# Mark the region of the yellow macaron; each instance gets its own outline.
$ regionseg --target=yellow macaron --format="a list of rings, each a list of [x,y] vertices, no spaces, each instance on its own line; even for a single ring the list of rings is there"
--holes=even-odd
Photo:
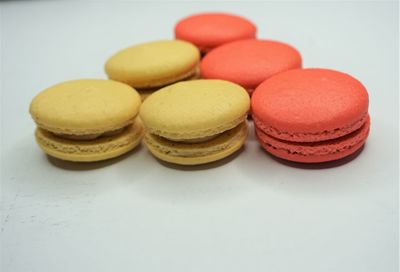
[[[153,91],[167,85],[178,81],[192,79],[199,76],[198,67],[200,56],[199,50],[192,44],[184,41],[176,40],[161,40],[140,44],[121,50],[108,59],[105,65],[105,71],[110,79],[125,83],[133,87],[144,94],[149,93],[149,90]]]
[[[44,152],[54,157],[71,161],[97,161],[116,157],[129,151],[139,144],[143,133],[142,124],[137,117],[141,103],[139,94],[131,87],[122,83],[110,80],[88,79],[81,79],[64,82],[53,86],[39,93],[32,101],[30,105],[30,113],[37,126],[35,134],[37,142]]]
[[[176,83],[161,89],[147,98],[143,103],[140,112],[140,117],[146,129],[145,138],[145,143],[153,155],[162,160],[178,164],[189,165],[203,164],[224,158],[236,151],[244,144],[248,130],[246,120],[250,104],[250,99],[245,89],[238,85],[227,81],[219,80],[193,80]]]

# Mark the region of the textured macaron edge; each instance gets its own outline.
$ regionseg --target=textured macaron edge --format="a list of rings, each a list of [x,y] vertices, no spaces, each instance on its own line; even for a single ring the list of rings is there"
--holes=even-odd
[[[80,162],[88,162],[99,161],[113,158],[128,152],[137,146],[140,142],[144,132],[143,126],[140,120],[136,119],[134,123],[125,128],[124,131],[116,135],[105,137],[101,137],[93,140],[83,141],[72,140],[61,138],[39,127],[35,131],[35,138],[40,148],[48,155],[64,160]]]
[[[38,127],[39,127],[50,132],[57,133],[55,134],[76,135],[83,135],[100,134],[117,130],[128,126],[134,123],[135,120],[138,115],[136,115],[131,119],[122,123],[118,123],[113,125],[114,126],[103,127],[99,126],[99,128],[77,128],[77,129],[59,126],[59,127],[52,126],[46,125],[48,124],[42,122],[34,117],[33,118]]]
[[[149,88],[153,88],[162,87],[166,85],[172,84],[179,81],[188,80],[192,79],[197,76],[199,69],[199,63],[196,63],[194,67],[189,67],[191,68],[187,71],[183,72],[182,74],[172,75],[168,77],[156,79],[150,81],[146,84],[137,84],[130,82],[124,82],[129,85],[130,85],[135,88],[140,88],[144,89]]]
[[[362,127],[369,118],[368,112],[363,113],[361,118],[356,121],[331,130],[326,130],[318,132],[312,132],[284,131],[278,129],[278,128],[265,124],[253,111],[252,117],[255,124],[258,129],[263,131],[266,134],[278,139],[295,142],[312,142],[328,140],[338,138],[342,136],[346,135]]]
[[[217,126],[208,128],[195,130],[191,130],[173,131],[161,130],[157,128],[146,125],[146,129],[149,133],[166,138],[173,140],[187,140],[201,138],[216,135],[233,128],[237,126],[245,120],[247,119],[247,114],[246,114],[238,118],[229,122],[223,123]]]
[[[292,161],[310,163],[315,163],[336,160],[347,156],[357,151],[365,142],[369,134],[370,126],[370,119],[369,116],[365,122],[359,129],[338,138],[329,140],[305,143],[303,142],[292,142],[275,138],[266,134],[256,126],[255,130],[257,138],[264,149],[274,155],[281,158]]]
[[[165,161],[172,163],[184,165],[196,165],[208,163],[222,159],[230,155],[240,149],[244,144],[248,134],[248,128],[247,121],[244,122],[231,130],[225,132],[211,140],[199,143],[188,143],[176,142],[148,133],[145,134],[144,141],[146,145],[152,154],[159,159]]]

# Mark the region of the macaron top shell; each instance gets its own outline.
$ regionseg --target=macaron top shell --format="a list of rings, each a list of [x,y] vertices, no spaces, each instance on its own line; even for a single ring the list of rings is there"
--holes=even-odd
[[[99,133],[118,129],[132,123],[139,110],[141,102],[139,94],[131,87],[125,84],[118,82],[109,80],[89,79],[81,79],[60,83],[45,90],[38,94],[32,101],[30,107],[30,112],[34,120],[40,127],[55,133],[73,134],[80,135]]]
[[[200,14],[196,14],[185,18],[178,22],[175,28],[175,34],[176,38],[188,41],[193,43],[200,48],[201,51],[207,51],[212,48],[228,42],[237,40],[255,38],[256,34],[256,26],[248,20],[240,16],[223,13],[202,13]]]
[[[174,40],[164,40],[145,43],[133,46],[120,51],[115,54],[106,62],[105,69],[110,79],[120,81],[128,84],[136,88],[145,88],[161,86],[194,74],[200,58],[199,50],[192,44],[184,41]]]
[[[347,74],[327,69],[298,69],[285,72],[270,78],[262,83],[253,94],[251,104],[254,121],[258,127],[268,134],[280,139],[292,141],[321,141],[336,138],[349,133],[361,127],[368,117],[368,94],[365,88],[359,81]]]
[[[302,62],[300,53],[294,48],[289,45],[280,42],[267,40],[256,40],[247,40],[237,41],[223,45],[213,50],[206,55],[201,62],[201,74],[203,78],[228,80],[236,83],[247,89],[254,89],[263,81],[273,75],[290,69],[301,68]]]
[[[149,132],[172,140],[201,138],[217,134],[234,127],[245,120],[250,106],[250,100],[248,94],[242,87],[230,82],[219,80],[191,80],[193,81],[180,82],[166,87],[158,91],[150,96],[144,101],[140,111],[140,116],[146,128]]]

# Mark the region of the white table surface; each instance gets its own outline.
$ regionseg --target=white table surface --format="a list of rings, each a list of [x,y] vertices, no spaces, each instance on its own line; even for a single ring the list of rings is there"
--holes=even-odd
[[[284,2],[238,2],[169,2],[54,2],[17,1],[1,3],[1,236],[1,272],[52,271],[200,271],[231,271],[384,272],[398,272],[398,109],[399,105],[398,64],[398,5],[394,3],[362,2]],[[75,164],[48,158],[39,150],[33,138],[34,124],[28,113],[29,103],[33,96],[43,89],[61,81],[79,78],[105,78],[103,67],[105,60],[117,50],[136,43],[172,37],[173,24],[181,17],[203,10],[234,12],[251,18],[258,26],[259,37],[285,41],[297,47],[303,55],[305,67],[327,67],[350,73],[364,83],[370,93],[371,134],[363,151],[354,160],[307,167],[275,160],[259,148],[252,131],[244,149],[238,154],[220,162],[198,167],[179,167],[161,163],[152,157],[144,146],[120,158],[92,164]]]

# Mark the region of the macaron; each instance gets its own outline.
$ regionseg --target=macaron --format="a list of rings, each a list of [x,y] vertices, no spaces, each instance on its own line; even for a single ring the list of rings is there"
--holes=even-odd
[[[144,94],[142,98],[147,97],[149,93],[156,91],[162,87],[179,81],[197,78],[199,77],[199,70],[198,66],[200,57],[199,51],[195,46],[188,42],[176,40],[163,40],[139,44],[122,50],[116,53],[108,59],[105,65],[105,71],[110,79],[125,83],[136,89],[140,93]]]
[[[35,133],[36,140],[40,148],[50,156],[69,161],[83,161],[87,162],[103,160],[119,156],[131,150],[139,144],[144,131],[141,122],[137,117],[141,103],[139,94],[131,87],[125,84],[111,80],[89,79],[80,79],[61,83],[46,89],[38,94],[32,101],[30,105],[30,113],[37,126]]]
[[[370,125],[368,110],[369,99],[366,88],[355,78],[347,74],[333,70],[312,68],[314,69],[299,69],[287,71],[272,77],[257,87],[251,99],[252,112],[258,140],[266,151],[278,157],[291,161],[307,163],[317,163],[341,159],[354,153],[363,146],[368,136]]]
[[[144,141],[151,153],[159,159],[167,162],[184,165],[197,165],[212,162],[226,157],[238,150],[243,146],[248,133],[247,123],[246,119],[250,104],[250,100],[246,91],[238,85],[230,82],[219,80],[195,80],[176,83],[166,87],[149,96],[143,103],[140,112],[140,117],[146,129]]]
[[[231,81],[242,86],[251,94],[256,87],[263,81],[276,74],[292,69],[301,68],[302,64],[302,59],[300,53],[293,47],[287,44],[281,42],[269,40],[244,40],[228,43],[216,48],[207,54],[202,60],[200,66],[202,78],[209,79],[221,79]]]
[[[238,40],[251,39],[256,37],[257,28],[252,22],[245,18],[237,15],[225,13],[201,13],[199,14],[195,14],[182,19],[175,25],[175,35],[176,39],[184,40],[192,43],[196,45],[202,53],[206,53],[212,49],[223,44]]]

